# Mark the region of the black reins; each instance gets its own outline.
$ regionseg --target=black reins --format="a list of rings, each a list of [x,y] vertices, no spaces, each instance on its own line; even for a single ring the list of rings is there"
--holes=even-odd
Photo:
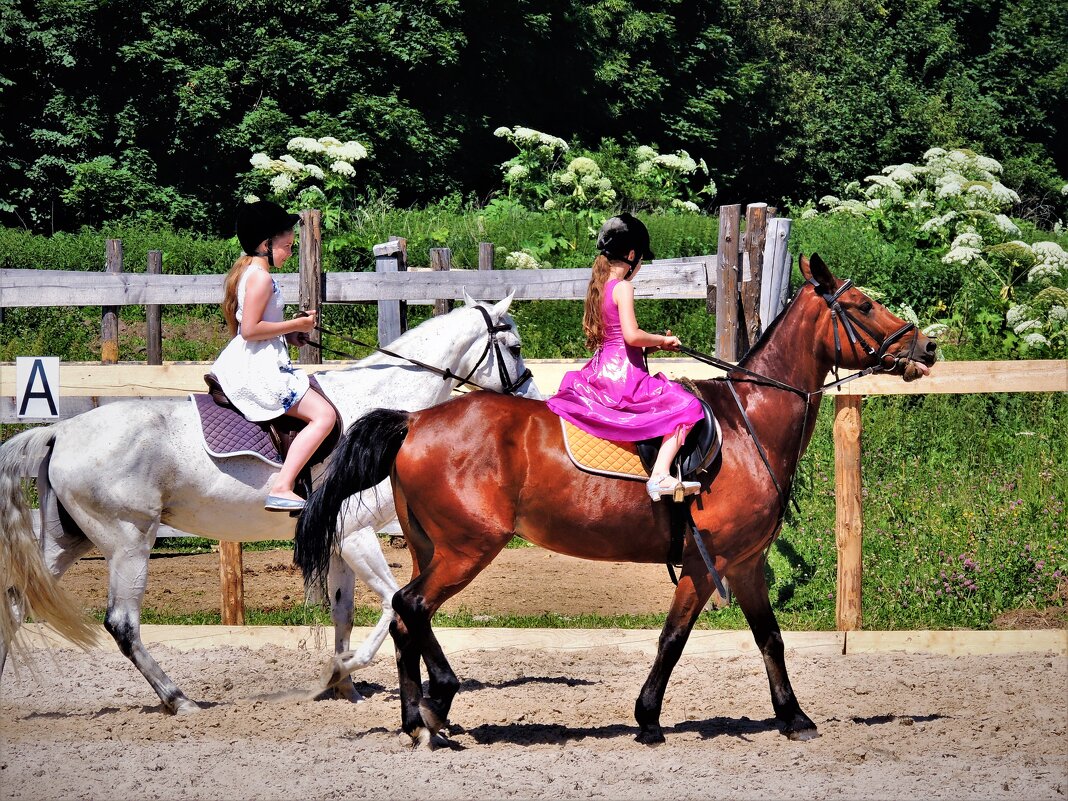
[[[442,368],[376,345],[371,345],[349,336],[332,331],[320,325],[314,327],[322,335],[328,335],[357,346],[367,348],[407,362],[419,368],[440,375],[444,381],[458,380],[457,388],[467,385],[488,391],[514,394],[534,376],[528,367],[513,380],[509,377],[497,334],[511,330],[511,326],[505,323],[494,323],[488,311],[480,306],[474,306],[484,318],[487,330],[487,340],[485,348],[471,371],[465,376],[454,373],[448,368]],[[471,378],[487,358],[491,348],[494,350],[502,389],[498,390],[482,385]],[[350,359],[357,358],[352,354],[336,350],[323,345],[321,341],[308,340],[308,344],[322,351]]]

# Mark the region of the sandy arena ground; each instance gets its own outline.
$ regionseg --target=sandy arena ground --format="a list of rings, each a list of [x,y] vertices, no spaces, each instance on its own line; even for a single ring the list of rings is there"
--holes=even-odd
[[[492,799],[503,798],[710,799],[1065,799],[1068,789],[1068,657],[1051,653],[969,656],[894,653],[848,654],[789,647],[786,659],[796,693],[822,735],[806,744],[788,741],[774,727],[764,666],[754,652],[738,655],[684,654],[668,688],[662,718],[668,742],[654,749],[634,742],[633,702],[652,662],[649,654],[594,643],[562,648],[451,649],[448,656],[463,684],[452,709],[448,744],[430,753],[401,745],[396,673],[389,640],[373,665],[356,675],[365,703],[282,699],[286,691],[313,688],[328,654],[327,644],[182,650],[154,644],[152,652],[177,683],[206,709],[193,716],[166,715],[145,681],[111,644],[90,654],[66,650],[38,650],[34,670],[7,668],[0,684],[0,798],[7,799]],[[582,563],[536,549],[509,550],[455,602],[486,612],[648,612],[663,610],[672,592],[663,567]],[[218,607],[218,557],[212,555],[153,559],[148,604],[176,611]],[[245,555],[246,603],[261,606],[301,591],[285,551]],[[103,561],[84,558],[63,582],[92,607],[103,603]],[[407,551],[386,552],[401,580],[408,570]]]

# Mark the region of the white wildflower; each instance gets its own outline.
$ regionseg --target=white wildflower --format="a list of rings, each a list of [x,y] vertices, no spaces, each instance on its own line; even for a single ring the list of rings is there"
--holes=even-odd
[[[336,147],[342,145],[341,141],[333,137],[327,136],[319,138],[318,142],[326,148]]]
[[[516,251],[508,254],[505,258],[506,267],[513,269],[540,269],[541,266],[537,259],[524,251]]]
[[[957,216],[956,212],[951,211],[943,215],[937,216],[928,220],[921,225],[919,230],[922,232],[929,232],[936,229],[940,229],[946,227]]]
[[[1039,241],[1030,246],[1032,250],[1042,261],[1050,263],[1060,267],[1068,267],[1068,253],[1057,242],[1049,241]]]
[[[983,244],[982,237],[973,230],[964,230],[955,237],[951,244],[951,248],[964,247],[981,248]]]
[[[946,156],[947,151],[940,147],[936,147],[930,149],[924,153],[923,157],[924,161],[929,162],[936,159],[939,159]]]
[[[1016,334],[1021,335],[1029,331],[1042,328],[1042,323],[1034,319],[1027,319],[1014,326],[1013,329]]]
[[[997,214],[993,219],[996,227],[1003,232],[1009,235],[1016,235],[1020,234],[1020,230],[1012,220],[1007,216],[1003,214]]]
[[[332,163],[330,169],[335,173],[343,176],[350,177],[354,176],[356,172],[355,168],[348,162],[339,160]]]
[[[873,209],[877,209],[881,207],[883,203],[883,199],[879,198],[872,198],[867,200],[865,205],[869,208]]]
[[[954,247],[942,258],[942,262],[946,264],[954,264],[967,265],[974,261],[981,259],[981,253],[977,248],[969,247]]]
[[[690,201],[683,201],[676,198],[672,200],[672,207],[690,213],[698,213],[700,210],[696,204]]]
[[[819,216],[819,212],[814,208],[807,208],[801,215],[801,219],[809,219],[814,218]]]
[[[832,207],[838,205],[840,202],[839,198],[832,195],[825,195],[818,200],[818,205],[828,207]]]
[[[259,152],[261,153],[255,153],[250,159],[250,163],[255,169],[264,170],[269,170],[271,165],[271,160],[265,153]]]
[[[510,137],[511,133],[512,133],[510,128],[502,126],[494,130],[493,135],[499,138],[505,138]]]
[[[599,175],[601,171],[597,164],[592,159],[585,157],[577,157],[570,162],[568,166],[569,170],[577,175]]]
[[[1043,334],[1036,332],[1032,332],[1023,337],[1023,342],[1029,347],[1046,347],[1050,344],[1047,338]]]
[[[325,149],[323,145],[315,139],[308,137],[294,137],[287,143],[287,150],[313,154],[322,153]]]
[[[324,180],[324,173],[321,167],[315,164],[309,163],[304,166],[305,171],[313,178],[317,180]]]
[[[978,169],[996,176],[1002,172],[1002,165],[994,159],[980,155],[976,155],[975,162]]]
[[[576,177],[572,172],[566,170],[556,173],[553,177],[555,181],[563,186],[571,186],[575,185]]]
[[[999,204],[1004,205],[1019,203],[1020,199],[1018,193],[999,182],[995,181],[990,188],[990,192],[993,197]]]
[[[928,326],[921,331],[930,338],[937,338],[943,336],[949,329],[948,325],[941,323],[935,323]]]
[[[303,171],[304,165],[288,154],[284,154],[278,161],[283,165],[285,169],[293,174],[298,174]]]
[[[260,198],[252,193],[245,195],[243,199],[245,203],[254,203],[259,202]]]
[[[1015,304],[1010,307],[1006,313],[1006,322],[1011,326],[1015,326],[1025,319],[1029,314],[1029,308],[1023,304]]]
[[[291,188],[293,183],[292,178],[289,173],[280,173],[272,178],[270,182],[272,190],[276,193],[283,194]]]
[[[637,174],[642,175],[646,175],[652,172],[654,165],[652,161],[643,161],[637,166],[636,170]]]
[[[544,200],[543,207],[544,210],[549,211],[553,210],[556,206],[555,201],[551,198]]]
[[[659,155],[652,147],[644,145],[635,149],[635,156],[642,161],[651,161]]]
[[[504,180],[509,183],[521,180],[527,176],[529,172],[528,168],[521,164],[512,164],[508,169],[505,175]]]
[[[942,198],[958,196],[962,193],[965,179],[957,173],[949,173],[940,177],[937,182],[936,195],[938,198]]]
[[[1068,196],[1068,183],[1066,183],[1061,187],[1060,194],[1067,196]]]
[[[1056,266],[1045,262],[1041,262],[1030,269],[1028,273],[1028,282],[1041,282],[1052,283],[1061,277],[1061,271]]]
[[[917,182],[917,168],[913,165],[909,163],[898,165],[891,165],[883,170],[887,177],[897,185],[909,185]]]
[[[346,161],[351,163],[366,158],[367,152],[363,145],[355,141],[346,141],[348,142],[326,145],[326,153],[333,159]]]
[[[1068,320],[1068,308],[1058,305],[1053,305],[1049,311],[1049,318],[1054,321],[1063,322]]]

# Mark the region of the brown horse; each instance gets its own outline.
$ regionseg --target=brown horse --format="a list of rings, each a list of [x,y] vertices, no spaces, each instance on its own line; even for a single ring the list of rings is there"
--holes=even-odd
[[[296,558],[309,581],[327,569],[343,498],[391,476],[398,515],[413,557],[413,578],[392,599],[396,616],[391,629],[397,652],[403,730],[417,742],[427,743],[445,723],[459,684],[431,628],[431,617],[445,600],[462,590],[516,536],[553,551],[594,560],[665,563],[670,552],[669,502],[651,503],[641,483],[586,473],[576,468],[565,453],[559,418],[540,402],[479,391],[417,413],[377,410],[353,424],[335,455],[330,472],[302,515],[296,537]],[[836,279],[817,256],[800,262],[807,283],[728,379],[696,382],[722,426],[722,453],[705,476],[692,513],[704,545],[742,608],[766,665],[775,716],[791,740],[816,737],[816,726],[799,706],[786,673],[782,636],[770,604],[764,569],[767,551],[779,531],[793,474],[813,431],[827,373],[834,367],[901,373],[907,380],[923,375],[934,361],[935,344],[847,282]],[[693,537],[687,537],[678,586],[659,641],[658,654],[635,705],[639,742],[656,743],[664,740],[659,718],[666,685],[696,620],[713,590],[713,581]],[[419,659],[427,663],[429,694],[422,693]]]

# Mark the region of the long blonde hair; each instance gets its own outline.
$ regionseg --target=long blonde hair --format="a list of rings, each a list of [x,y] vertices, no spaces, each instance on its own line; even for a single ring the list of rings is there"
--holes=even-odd
[[[222,310],[232,337],[237,335],[239,327],[237,318],[238,302],[238,286],[245,269],[252,261],[253,257],[243,253],[237,258],[227,274],[224,283],[224,297],[222,303]]]
[[[588,286],[584,309],[583,328],[586,338],[586,345],[589,350],[594,351],[602,344],[604,337],[604,315],[603,310],[604,288],[611,275],[612,264],[608,257],[600,253],[596,258],[592,268],[592,274]]]

